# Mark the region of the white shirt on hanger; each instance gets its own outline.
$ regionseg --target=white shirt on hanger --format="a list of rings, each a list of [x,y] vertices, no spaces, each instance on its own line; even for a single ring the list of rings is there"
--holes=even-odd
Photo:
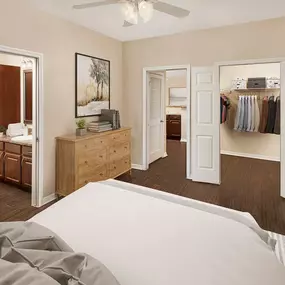
[[[254,132],[255,128],[255,105],[256,99],[255,101],[255,96],[251,96],[252,111],[250,112],[252,112],[251,115],[251,122],[252,122],[250,131],[253,132]]]

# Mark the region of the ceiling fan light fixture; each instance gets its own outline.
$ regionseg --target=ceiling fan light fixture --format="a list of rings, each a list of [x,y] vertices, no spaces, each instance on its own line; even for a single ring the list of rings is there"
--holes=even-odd
[[[131,3],[124,3],[122,6],[122,12],[124,16],[124,19],[128,22],[134,25],[138,24],[138,14],[136,6]]]
[[[154,10],[153,4],[147,1],[141,1],[139,4],[139,14],[141,18],[142,18],[145,23],[151,20],[153,16]]]

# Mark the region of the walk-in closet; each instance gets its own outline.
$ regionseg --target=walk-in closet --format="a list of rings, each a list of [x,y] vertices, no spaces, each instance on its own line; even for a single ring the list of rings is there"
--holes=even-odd
[[[222,183],[231,176],[231,179],[236,178],[236,183],[244,179],[249,186],[247,191],[251,191],[252,187],[260,187],[262,191],[280,191],[280,134],[281,130],[280,126],[281,100],[280,63],[268,63],[262,64],[227,66],[220,66],[220,143],[221,151]],[[270,187],[275,189],[270,190]]]

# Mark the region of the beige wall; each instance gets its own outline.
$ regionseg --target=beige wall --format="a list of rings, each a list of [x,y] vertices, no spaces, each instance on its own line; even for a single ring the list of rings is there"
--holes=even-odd
[[[179,87],[186,88],[187,86],[187,72],[185,69],[184,74],[180,74],[179,76],[170,76],[168,70],[166,73],[166,106],[170,105],[169,104],[169,88],[175,87]],[[166,107],[166,114],[176,114],[181,115],[181,141],[186,141],[187,139],[187,109],[185,108],[171,107]]]
[[[190,64],[193,66],[209,66],[216,62],[235,60],[254,59],[278,57],[285,57],[285,42],[284,38],[280,36],[280,31],[285,29],[285,18],[265,21],[200,31],[193,31],[165,37],[142,40],[124,43],[123,56],[124,78],[124,112],[127,113],[127,124],[133,128],[133,163],[138,164],[142,164],[142,80],[142,73],[143,67],[185,64]]]
[[[74,53],[79,52],[107,59],[111,61],[111,107],[122,110],[122,43],[66,21],[36,10],[28,4],[28,1],[8,0],[0,0],[0,45],[2,45],[43,53],[44,57],[44,196],[47,196],[55,191],[55,137],[75,131],[75,93],[74,89],[75,81],[75,58]],[[122,112],[122,119],[124,122],[124,115]]]
[[[226,124],[220,126],[221,134],[221,152],[223,153],[244,154],[252,156],[261,156],[277,160],[280,159],[280,136],[273,134],[247,133],[234,131]],[[223,90],[230,90],[232,86],[232,80],[239,78],[237,77],[246,79],[252,77],[275,77],[280,78],[280,63],[275,63],[271,64],[242,65],[236,66],[223,66],[220,70],[220,88]],[[236,93],[230,96],[231,104],[237,106],[238,103],[237,94],[244,95],[247,93]],[[258,92],[262,99],[264,96],[273,94],[276,96],[280,95],[280,91],[272,91],[268,92]]]

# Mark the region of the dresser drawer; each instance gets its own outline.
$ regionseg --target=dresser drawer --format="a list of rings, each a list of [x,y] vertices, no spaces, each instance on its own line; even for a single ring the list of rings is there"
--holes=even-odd
[[[87,184],[91,182],[96,182],[101,181],[107,179],[107,168],[105,165],[104,167],[100,167],[93,169],[91,168],[90,170],[83,172],[85,173],[78,174],[78,188],[80,188]]]
[[[109,157],[110,161],[117,160],[130,154],[130,143],[128,142],[123,144],[118,144],[110,147],[109,150]]]
[[[4,143],[2,142],[0,142],[0,151],[3,151],[4,149]]]
[[[80,167],[96,167],[105,163],[106,163],[107,159],[107,148],[104,148],[100,149],[93,149],[89,151],[85,151],[78,153],[77,152],[79,168]]]
[[[131,167],[130,156],[127,156],[123,158],[123,159],[111,162],[109,165],[109,176],[110,178],[114,178],[123,173],[128,171]]]
[[[102,137],[98,138],[93,138],[82,141],[76,143],[76,151],[80,152],[85,151],[93,150],[95,149],[99,149],[106,146],[107,142],[107,138],[105,137]]]
[[[32,147],[24,146],[22,148],[22,152],[23,156],[28,157],[32,157]]]
[[[5,143],[5,152],[10,153],[21,154],[21,145],[13,144],[9,143]]]
[[[131,134],[129,130],[128,131],[124,131],[115,133],[108,136],[108,142],[110,146],[120,143],[129,142],[131,138]]]

